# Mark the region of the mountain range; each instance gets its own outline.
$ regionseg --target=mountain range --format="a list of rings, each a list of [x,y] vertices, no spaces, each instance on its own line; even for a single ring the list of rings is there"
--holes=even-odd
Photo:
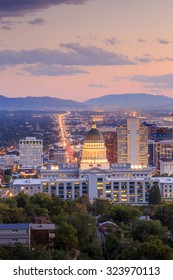
[[[107,95],[97,98],[90,99],[85,102],[86,105],[103,106],[108,106],[112,107],[115,106],[116,108],[127,109],[127,108],[132,109],[158,109],[156,110],[163,109],[171,109],[171,107],[173,111],[173,98],[168,97],[163,95],[154,95],[142,93],[138,93],[140,94],[115,94]]]
[[[63,99],[50,97],[46,96],[42,97],[23,97],[9,98],[1,95],[0,98],[0,107],[1,111],[3,108],[4,110],[11,109],[23,109],[30,110],[34,109],[38,110],[49,109],[60,109],[69,108],[69,109],[81,107],[86,106],[84,105],[83,105],[79,102],[71,100],[67,100]]]
[[[50,110],[59,109],[57,110],[64,109],[89,109],[101,107],[107,108],[108,107],[120,109],[151,110],[169,110],[173,111],[173,98],[162,95],[154,95],[142,93],[137,94],[114,94],[106,95],[96,98],[90,99],[84,102],[78,102],[73,100],[69,100],[45,96],[43,97],[22,97],[10,98],[0,95],[0,110],[16,109],[17,110],[21,109],[32,110],[37,110],[52,109]]]

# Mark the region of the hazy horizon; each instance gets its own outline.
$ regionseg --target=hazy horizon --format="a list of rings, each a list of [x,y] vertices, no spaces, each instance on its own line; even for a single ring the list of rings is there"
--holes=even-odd
[[[172,52],[173,42],[173,20],[172,16],[173,0],[148,1],[128,0],[47,0],[37,2],[33,0],[24,1],[18,0],[13,3],[0,0],[0,95],[8,97],[47,96],[78,101],[84,101],[89,99],[111,94],[142,93],[173,97],[173,56]]]

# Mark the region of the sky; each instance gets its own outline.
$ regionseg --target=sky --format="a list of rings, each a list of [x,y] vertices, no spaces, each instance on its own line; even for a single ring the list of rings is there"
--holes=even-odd
[[[83,101],[108,94],[143,93],[173,97],[173,0],[167,0],[14,0],[0,0],[0,94],[9,97],[42,96],[48,96],[79,101]]]

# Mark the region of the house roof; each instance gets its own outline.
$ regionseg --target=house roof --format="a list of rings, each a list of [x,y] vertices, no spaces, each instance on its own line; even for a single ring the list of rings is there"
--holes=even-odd
[[[117,227],[117,224],[109,221],[107,221],[100,223],[99,226],[103,226],[110,225]]]
[[[11,223],[7,224],[0,224],[0,230],[20,230],[24,229],[25,230],[29,230],[29,225],[30,227],[29,223]]]

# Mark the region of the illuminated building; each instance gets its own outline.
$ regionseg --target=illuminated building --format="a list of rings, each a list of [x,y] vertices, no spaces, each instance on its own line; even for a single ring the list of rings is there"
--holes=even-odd
[[[51,195],[53,194],[59,196],[62,200],[75,199],[83,195],[87,195],[91,201],[98,198],[108,199],[115,203],[136,204],[147,204],[149,201],[149,195],[150,189],[154,186],[159,186],[162,198],[168,198],[173,201],[173,178],[169,183],[169,187],[171,190],[168,197],[166,189],[168,185],[167,178],[163,178],[151,177],[155,174],[155,170],[151,167],[139,165],[132,165],[129,163],[123,163],[109,164],[106,157],[106,149],[103,136],[96,127],[94,122],[91,129],[87,134],[83,145],[81,165],[69,163],[54,165],[42,166],[41,171],[41,179],[17,179],[12,184],[13,195],[16,195],[20,192],[28,193],[31,196],[38,192],[42,192]],[[135,138],[142,142],[140,134],[135,136]],[[132,130],[135,131],[135,127],[139,124],[135,124]],[[132,139],[131,142],[133,144]]]
[[[173,139],[169,139],[171,140],[164,140],[156,143],[156,168],[159,172],[160,170],[160,166],[159,161],[163,159],[173,159]]]
[[[104,138],[101,132],[96,128],[96,124],[93,122],[91,130],[88,132],[85,138],[84,145],[82,151],[82,156],[80,166],[81,170],[89,169],[95,167],[97,167],[105,169],[109,169],[110,166],[107,159],[106,150],[104,139]]]
[[[148,140],[148,162],[149,166],[156,166],[156,142],[152,140]]]
[[[114,127],[114,129],[112,132],[111,130],[103,131],[101,130],[105,141],[106,151],[107,158],[109,163],[112,164],[117,163],[117,133]]]
[[[168,176],[169,176],[173,175],[173,158],[171,159],[161,159],[160,162],[160,172],[161,176],[163,174],[168,174]]]
[[[173,201],[173,178],[169,177],[151,177],[151,170],[133,170],[128,167],[118,167],[108,172],[102,171],[97,169],[81,173],[77,167],[67,166],[69,167],[62,167],[54,171],[53,173],[49,170],[45,168],[42,172],[42,179],[29,179],[31,180],[16,179],[12,185],[13,195],[16,195],[21,192],[26,193],[31,196],[39,192],[46,193],[50,195],[54,194],[64,200],[75,199],[83,195],[87,195],[92,202],[96,198],[101,198],[108,199],[115,203],[136,204],[145,204],[149,202],[149,195],[150,189],[154,186],[158,186],[160,189],[162,199],[166,200]]]
[[[64,163],[68,163],[69,161],[68,153],[67,153],[66,149],[61,146],[57,146],[49,148],[49,162],[52,163],[60,164]]]
[[[148,131],[146,126],[140,125],[139,120],[135,118],[132,118],[127,120],[127,125],[118,127],[117,132],[117,136],[118,158],[118,163],[129,163],[134,166],[148,166]]]
[[[23,167],[41,167],[42,165],[43,159],[42,161],[43,149],[43,141],[34,137],[26,137],[26,139],[20,140],[19,143],[19,151],[20,159],[19,164]]]
[[[173,137],[173,129],[170,127],[161,127],[154,125],[150,126],[148,126],[148,139],[151,140],[158,142],[159,141],[172,139]]]

